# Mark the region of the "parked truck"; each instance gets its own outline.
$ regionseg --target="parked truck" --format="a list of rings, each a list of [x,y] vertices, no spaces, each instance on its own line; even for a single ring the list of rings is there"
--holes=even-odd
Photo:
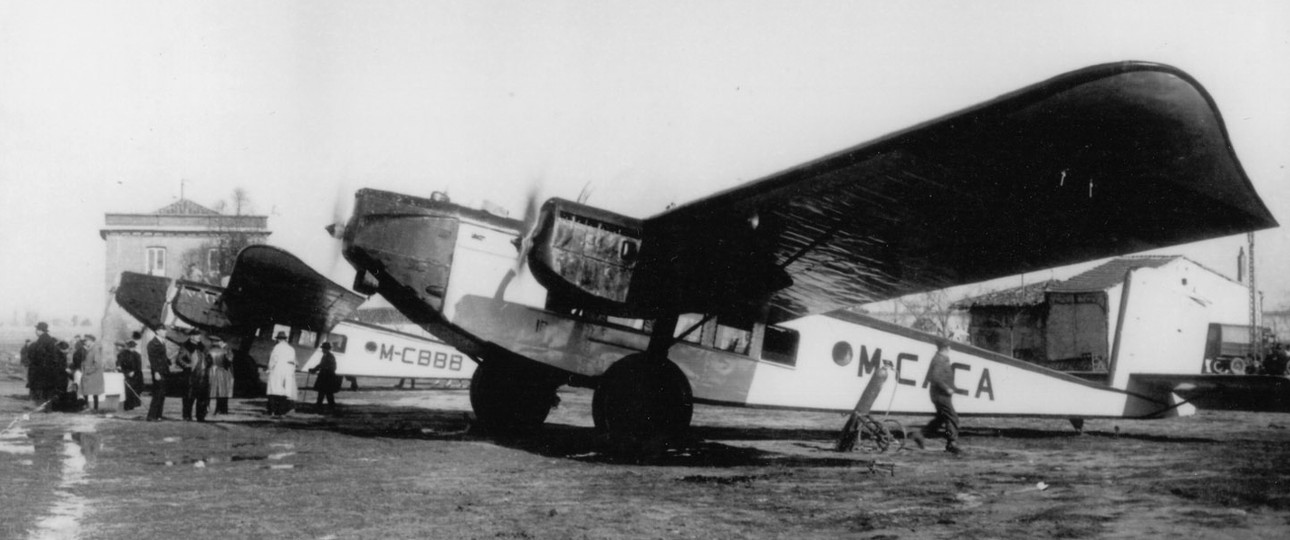
[[[1257,328],[1254,333],[1255,341],[1251,343],[1251,327],[1247,325],[1239,325],[1211,323],[1208,328],[1204,360],[1204,372],[1222,374],[1255,374],[1290,375],[1290,355],[1287,355],[1286,347],[1276,341],[1274,333],[1268,328]]]

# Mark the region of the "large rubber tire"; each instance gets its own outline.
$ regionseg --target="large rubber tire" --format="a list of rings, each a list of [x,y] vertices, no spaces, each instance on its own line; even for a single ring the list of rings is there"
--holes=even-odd
[[[534,363],[504,359],[493,359],[481,363],[476,369],[471,379],[470,400],[479,427],[489,434],[501,436],[519,436],[531,434],[540,429],[551,409],[557,402],[556,391],[560,384],[550,368]]]
[[[1243,358],[1235,358],[1230,361],[1229,367],[1232,374],[1246,374],[1247,361]]]
[[[682,439],[689,427],[693,412],[693,397],[690,385],[683,372],[667,358],[654,358],[642,353],[627,356],[610,367],[602,377],[593,397],[593,420],[608,442],[610,453],[620,458],[638,461],[651,459],[661,454],[667,446]]]

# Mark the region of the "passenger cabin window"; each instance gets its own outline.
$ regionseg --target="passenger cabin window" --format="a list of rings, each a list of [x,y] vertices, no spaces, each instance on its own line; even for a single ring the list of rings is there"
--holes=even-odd
[[[750,321],[743,321],[731,318],[719,317],[713,346],[718,349],[739,354],[747,355],[752,336],[752,325]]]
[[[308,330],[300,330],[298,336],[296,336],[294,343],[303,347],[313,347],[317,344],[317,334]]]
[[[799,342],[799,335],[797,331],[781,327],[767,326],[765,330],[765,335],[763,340],[762,359],[768,361],[791,366],[795,366],[796,360],[796,354]]]
[[[274,324],[272,330],[267,337],[269,340],[274,341],[279,332],[286,334],[288,338],[288,343],[291,342],[290,338],[292,333],[292,329],[288,326],[284,325]]]
[[[347,345],[347,336],[333,333],[328,336],[327,341],[332,344],[332,352],[336,354],[344,353]]]

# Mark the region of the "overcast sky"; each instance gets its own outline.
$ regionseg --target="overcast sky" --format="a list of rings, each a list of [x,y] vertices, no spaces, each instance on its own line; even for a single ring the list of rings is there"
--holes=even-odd
[[[440,190],[470,205],[488,198],[518,214],[532,184],[545,196],[575,197],[589,185],[592,204],[639,217],[718,191],[1087,65],[1131,59],[1169,63],[1193,75],[1216,99],[1244,168],[1278,220],[1290,221],[1290,2],[962,2],[519,2],[162,1],[138,2],[0,0],[0,258],[0,320],[30,306],[50,318],[103,312],[104,213],[149,213],[177,199],[182,179],[189,199],[209,206],[243,186],[274,232],[270,240],[348,285],[352,269],[335,262],[336,245],[322,230],[339,208],[347,213],[354,188],[373,187],[420,195]],[[1284,228],[1258,234],[1258,264],[1268,308],[1290,305],[1290,245]],[[1243,237],[1169,249],[1233,275]]]

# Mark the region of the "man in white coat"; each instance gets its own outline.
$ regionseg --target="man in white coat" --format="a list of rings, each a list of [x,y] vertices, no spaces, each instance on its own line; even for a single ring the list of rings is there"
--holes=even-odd
[[[275,417],[285,415],[290,409],[290,401],[297,395],[297,385],[295,376],[296,366],[295,350],[287,343],[287,335],[283,332],[278,332],[275,337],[277,342],[272,350],[268,365],[268,382],[267,386],[268,402],[268,413]]]

